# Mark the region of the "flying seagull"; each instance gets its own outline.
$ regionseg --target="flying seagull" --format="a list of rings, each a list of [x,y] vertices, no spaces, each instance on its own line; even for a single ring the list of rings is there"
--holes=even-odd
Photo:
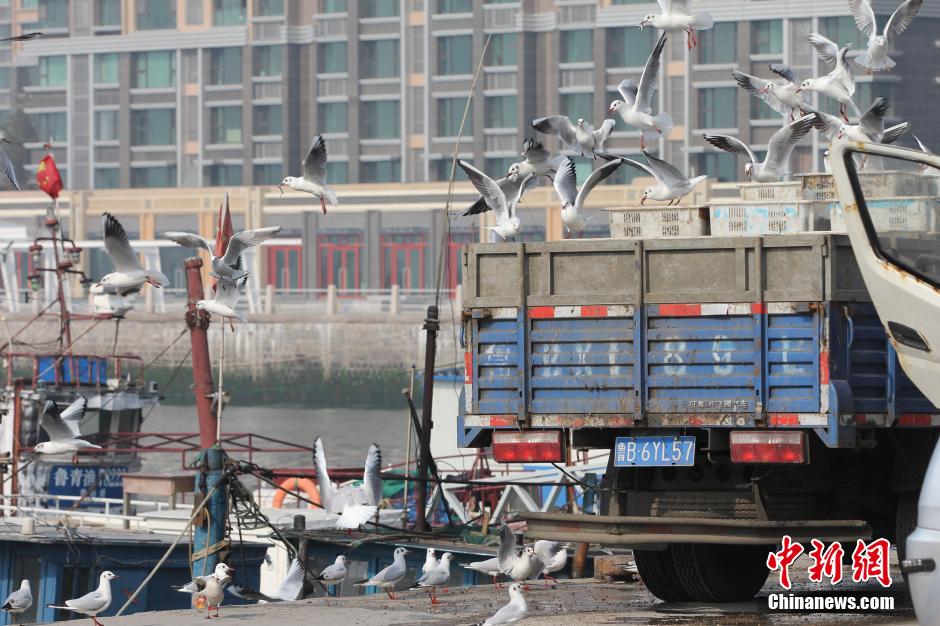
[[[541,572],[545,579],[547,587],[549,579],[557,583],[557,579],[550,574],[559,571],[565,567],[567,563],[567,549],[556,541],[539,540],[534,543],[533,549],[543,565]]]
[[[120,222],[111,213],[103,213],[102,218],[105,249],[114,266],[115,271],[102,277],[97,286],[100,291],[107,293],[116,293],[122,296],[138,292],[142,289],[144,284],[148,283],[156,287],[161,287],[169,283],[166,276],[157,270],[145,269],[142,265],[137,254],[130,245],[126,232]]]
[[[829,140],[838,139],[846,139],[854,141],[881,143],[891,143],[910,130],[910,124],[906,122],[885,129],[884,120],[889,108],[888,100],[883,97],[878,97],[872,103],[867,111],[861,115],[857,124],[848,123],[835,116],[821,112],[815,112],[819,120],[816,125]]]
[[[749,146],[737,137],[719,134],[705,134],[704,139],[713,146],[727,152],[740,154],[749,159],[745,165],[745,173],[751,181],[760,183],[775,182],[782,180],[786,173],[790,157],[795,146],[816,124],[816,114],[811,114],[802,117],[776,131],[771,137],[766,155],[763,161],[759,161]]]
[[[111,572],[105,571],[100,575],[97,589],[77,599],[65,600],[65,606],[47,605],[51,608],[71,611],[85,615],[91,618],[96,626],[102,626],[96,618],[97,614],[106,611],[112,601],[112,594],[110,581],[118,577]]]
[[[369,446],[365,463],[362,486],[345,486],[334,490],[327,471],[327,465],[322,441],[318,436],[314,445],[314,464],[317,470],[317,478],[320,497],[323,508],[328,512],[339,515],[335,525],[336,528],[349,530],[357,528],[376,515],[382,499],[381,454],[379,447],[374,443]]]
[[[302,598],[306,571],[299,559],[294,558],[285,577],[273,595],[267,595],[251,589],[234,585],[227,587],[226,591],[236,597],[246,600],[253,600],[260,604],[282,602],[293,602]]]
[[[0,171],[12,185],[15,190],[19,191],[20,187],[16,177],[15,167],[6,152],[0,147]],[[9,139],[0,132],[0,141],[7,143],[11,143]]]
[[[422,588],[427,588],[432,605],[437,605],[436,587],[446,587],[450,577],[450,566],[453,556],[450,552],[445,552],[442,556],[437,566],[429,572],[425,573],[412,585],[411,589]]]
[[[706,179],[708,175],[702,175],[689,179],[676,168],[667,162],[652,155],[644,149],[643,153],[650,165],[645,165],[628,158],[623,158],[623,161],[655,178],[658,183],[654,186],[646,188],[641,199],[641,206],[648,199],[660,201],[668,201],[669,205],[677,204],[700,182]]]
[[[219,278],[214,298],[210,300],[205,299],[197,301],[196,308],[207,311],[218,316],[229,320],[235,318],[242,322],[247,321],[243,312],[236,309],[240,295],[248,279],[248,274],[246,273],[233,280],[226,277]]]
[[[0,610],[8,613],[12,615],[19,616],[31,607],[33,603],[33,597],[28,579],[23,579],[19,588],[11,593],[7,598],[4,604],[0,606]],[[18,623],[21,623],[18,618]]]
[[[79,397],[62,412],[53,400],[46,400],[40,419],[40,425],[49,437],[49,441],[41,442],[34,447],[34,453],[41,455],[49,455],[72,454],[73,461],[77,461],[77,452],[82,449],[100,449],[101,447],[82,439],[79,427],[87,406],[87,398]]]
[[[641,131],[641,148],[645,148],[645,142],[669,133],[673,126],[673,117],[667,112],[662,112],[655,116],[652,115],[652,97],[658,86],[658,75],[660,68],[662,54],[667,37],[664,31],[646,62],[639,84],[632,79],[625,79],[617,86],[623,100],[613,100],[608,110],[609,114],[617,113],[621,120]]]
[[[775,111],[782,115],[787,115],[791,122],[806,106],[806,100],[797,92],[799,85],[791,68],[783,64],[770,64],[770,70],[784,79],[783,81],[769,80],[750,75],[733,68],[731,72],[733,77],[739,86],[762,100]]]
[[[286,185],[294,190],[311,194],[319,198],[323,214],[327,214],[327,203],[333,206],[338,206],[338,201],[334,190],[326,184],[327,174],[326,168],[327,160],[326,144],[322,136],[317,132],[303,162],[303,175],[299,177],[286,176],[278,188],[283,193],[282,187]]]
[[[518,583],[514,583],[509,586],[509,593],[510,599],[509,603],[498,610],[494,615],[482,622],[479,622],[473,626],[505,626],[518,623],[526,617],[528,613],[528,608],[526,600],[522,592],[522,585]]]
[[[38,38],[43,37],[45,33],[39,32],[29,32],[23,34],[1,38],[0,37],[0,42],[19,41],[27,41]]]
[[[856,88],[855,83],[847,57],[849,50],[848,44],[840,49],[834,42],[817,33],[810,33],[809,40],[816,50],[817,56],[826,63],[834,66],[830,73],[822,77],[805,79],[797,90],[797,94],[803,90],[815,91],[840,102],[840,113],[847,122],[847,106],[851,106],[856,115],[862,114],[852,99]]]
[[[240,258],[247,248],[258,245],[274,236],[281,230],[280,225],[242,231],[231,237],[222,256],[215,256],[213,245],[200,235],[177,231],[168,231],[164,233],[164,237],[185,247],[198,249],[202,248],[209,252],[211,258],[212,276],[234,280],[247,275],[247,271],[241,268]]]
[[[387,594],[390,599],[398,599],[394,592],[395,585],[404,577],[407,572],[407,568],[404,555],[408,553],[408,550],[402,547],[397,547],[393,554],[393,563],[382,570],[375,575],[368,579],[364,579],[356,582],[355,586],[374,586],[383,589]]]
[[[562,202],[561,216],[563,224],[568,232],[577,235],[583,232],[591,218],[584,216],[581,212],[587,197],[595,186],[615,172],[624,162],[620,159],[613,160],[592,171],[579,191],[577,187],[575,163],[568,157],[558,170],[553,181],[556,192]]]
[[[531,122],[532,127],[541,133],[558,136],[567,148],[581,155],[596,158],[595,153],[604,151],[608,139],[615,125],[615,121],[607,118],[597,129],[580,117],[574,125],[567,116],[559,115],[553,115],[536,119]]]
[[[687,0],[657,0],[663,13],[659,14],[650,14],[644,17],[639,24],[640,29],[649,25],[664,31],[673,30],[684,30],[687,35],[687,46],[689,50],[698,44],[697,38],[695,34],[695,30],[707,30],[713,28],[714,20],[710,14],[706,12],[691,13],[688,9]]]
[[[535,174],[530,173],[522,178],[514,196],[507,197],[503,190],[498,183],[484,173],[465,161],[459,159],[458,164],[464,169],[473,185],[482,196],[487,206],[496,212],[496,226],[488,228],[495,232],[503,239],[512,239],[520,232],[521,222],[516,212],[516,207],[529,181]]]
[[[536,177],[544,176],[553,177],[558,166],[564,157],[560,155],[553,156],[538,140],[528,138],[523,143],[523,150],[521,154],[524,158],[522,161],[514,163],[510,166],[507,176],[513,182],[518,184],[520,180],[532,175]]]
[[[495,181],[503,193],[506,198],[519,197],[520,201],[525,192],[535,184],[535,176],[529,176],[525,177],[526,183],[523,187],[522,183],[523,179],[517,177],[507,176]],[[485,197],[481,196],[468,208],[460,216],[467,216],[480,214],[492,210]]]
[[[922,6],[924,0],[907,0],[898,6],[886,23],[882,34],[878,35],[876,19],[872,6],[867,0],[848,0],[856,24],[861,32],[868,37],[867,49],[864,53],[855,58],[855,63],[866,69],[868,73],[891,69],[897,64],[887,55],[887,48],[890,40],[898,37],[910,24]]]

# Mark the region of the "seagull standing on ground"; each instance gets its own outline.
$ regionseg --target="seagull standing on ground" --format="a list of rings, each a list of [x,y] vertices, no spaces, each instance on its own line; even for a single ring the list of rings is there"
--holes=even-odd
[[[856,24],[860,31],[868,37],[867,50],[855,59],[855,63],[866,69],[867,73],[891,69],[897,64],[887,55],[887,47],[890,40],[900,35],[910,24],[922,6],[924,0],[906,0],[895,10],[887,22],[881,35],[877,34],[877,25],[873,8],[867,0],[848,0]]]
[[[677,204],[700,182],[706,179],[708,175],[702,175],[689,179],[676,168],[662,159],[657,158],[644,150],[642,153],[649,162],[648,166],[628,158],[622,158],[623,162],[637,168],[656,179],[657,185],[645,189],[640,202],[642,206],[647,199],[651,199],[664,202],[668,201],[669,205]]]
[[[398,599],[394,592],[395,585],[404,577],[407,572],[407,567],[405,561],[405,555],[409,551],[401,546],[395,549],[393,557],[393,563],[379,572],[373,577],[356,582],[354,586],[376,586],[385,591],[390,599]]]
[[[0,610],[8,613],[12,615],[19,616],[31,607],[33,602],[33,597],[31,591],[30,584],[28,579],[23,579],[20,588],[12,592],[7,598],[4,604],[0,606]],[[21,623],[18,618],[17,623]]]
[[[258,245],[274,236],[281,230],[281,226],[275,226],[242,231],[231,237],[222,256],[215,256],[213,244],[197,234],[175,231],[168,231],[164,233],[164,237],[185,247],[199,249],[205,249],[209,253],[211,260],[212,276],[218,278],[227,278],[231,280],[235,280],[249,273],[241,267],[240,258],[247,248]]]
[[[781,64],[770,64],[771,71],[782,77],[784,81],[769,80],[750,75],[735,69],[731,71],[733,77],[739,86],[762,100],[775,111],[780,114],[788,116],[789,121],[793,121],[802,111],[807,104],[803,96],[798,93],[799,85],[793,72],[789,66]]]
[[[583,232],[591,218],[581,213],[587,197],[593,189],[597,185],[612,174],[622,165],[623,161],[619,158],[606,163],[592,172],[579,191],[577,187],[575,164],[569,157],[559,168],[553,182],[556,192],[562,202],[561,214],[563,224],[568,232],[575,235],[579,235]]]
[[[422,568],[422,573],[427,574],[435,569],[438,565],[438,561],[436,557],[434,548],[428,548],[427,550],[425,563]]]
[[[347,558],[343,555],[338,555],[333,564],[323,569],[317,578],[317,580],[324,584],[336,587],[334,595],[338,595],[341,591],[341,584],[344,580],[347,574]]]
[[[735,136],[717,134],[705,134],[704,139],[715,147],[727,152],[741,154],[748,159],[744,169],[747,176],[752,182],[762,183],[779,182],[788,172],[789,159],[795,146],[813,127],[816,122],[816,114],[810,114],[782,127],[771,136],[764,160],[760,162],[748,145]]]
[[[604,152],[607,141],[615,125],[615,121],[607,118],[597,129],[580,117],[574,125],[567,116],[559,115],[553,115],[536,119],[531,122],[532,127],[541,133],[558,136],[568,149],[587,157],[596,158],[596,152]]]
[[[494,589],[498,589],[502,588],[499,578],[501,574],[498,556],[493,558],[464,565],[462,565],[465,569],[469,569],[492,577]]]
[[[317,133],[303,162],[303,176],[299,177],[286,176],[278,187],[282,194],[285,185],[294,190],[311,194],[320,199],[322,213],[327,215],[327,202],[332,206],[338,206],[338,201],[334,190],[326,184],[327,174],[326,168],[327,156],[325,141],[321,135]]]
[[[681,30],[687,33],[687,48],[691,49],[699,43],[694,31],[699,30],[707,30],[713,28],[714,20],[710,14],[706,12],[691,13],[688,9],[687,0],[657,0],[662,11],[661,15],[651,14],[644,17],[639,24],[640,29],[648,25],[665,31],[672,30]]]
[[[450,552],[445,552],[442,556],[437,566],[429,572],[424,574],[412,585],[411,589],[420,588],[427,588],[432,605],[437,605],[436,587],[446,587],[450,577],[450,566],[453,556]]]
[[[248,279],[247,272],[234,280],[223,277],[218,279],[216,293],[212,300],[198,300],[195,308],[208,311],[225,319],[237,319],[242,322],[247,322],[244,314],[236,309],[240,295]]]
[[[362,486],[345,486],[334,490],[328,474],[324,449],[321,439],[317,437],[314,447],[314,464],[316,468],[319,493],[322,506],[326,511],[340,516],[334,525],[338,529],[352,530],[357,528],[376,515],[382,499],[381,452],[376,444],[371,444],[368,450],[364,469]]]
[[[566,548],[557,542],[544,540],[537,540],[533,547],[543,565],[541,572],[545,579],[547,588],[549,579],[557,584],[557,579],[552,574],[563,569],[566,565],[568,556]]]
[[[73,462],[77,462],[77,454],[80,449],[100,449],[101,447],[82,439],[79,427],[87,406],[87,398],[79,397],[62,412],[53,400],[46,400],[40,419],[40,425],[49,437],[49,441],[38,443],[34,448],[34,453],[41,455],[51,455],[72,454]]]
[[[655,140],[660,136],[669,133],[673,126],[673,117],[667,112],[660,112],[657,116],[652,116],[652,97],[658,86],[658,75],[661,63],[661,58],[667,35],[663,33],[647,60],[639,85],[632,79],[624,79],[617,87],[623,99],[613,101],[608,109],[609,114],[617,113],[623,122],[641,131],[641,148],[645,149],[645,140]]]
[[[507,197],[497,182],[467,162],[459,159],[458,163],[467,174],[471,182],[481,195],[489,208],[496,212],[496,226],[488,228],[496,233],[503,239],[513,239],[520,232],[521,222],[516,213],[516,207],[529,181],[533,177],[531,173],[522,178],[515,196]]]
[[[482,622],[479,622],[473,626],[506,626],[519,622],[527,616],[528,608],[526,600],[522,592],[522,585],[518,583],[513,583],[509,587],[510,602],[497,611],[493,616]]]
[[[161,287],[169,283],[166,276],[157,270],[143,268],[137,254],[130,245],[126,232],[118,220],[109,213],[103,213],[102,218],[105,249],[116,270],[104,276],[95,287],[101,292],[113,292],[123,296],[140,291],[144,284],[148,283],[156,287]]]
[[[96,626],[102,626],[96,618],[97,614],[106,611],[112,602],[112,594],[110,581],[117,578],[111,571],[103,571],[99,578],[99,585],[97,589],[79,598],[67,600],[64,606],[47,605],[51,608],[71,611],[85,615],[91,618]]]
[[[848,122],[847,111],[847,105],[851,106],[856,115],[860,115],[860,111],[852,99],[856,88],[847,56],[849,51],[848,45],[840,49],[834,42],[817,33],[810,33],[809,40],[816,50],[817,56],[826,63],[834,66],[830,73],[822,77],[805,79],[797,90],[797,94],[804,90],[814,91],[834,99],[840,103],[840,113],[844,120]]]
[[[230,581],[233,570],[224,563],[219,562],[216,566],[212,574],[209,574],[206,578],[212,577],[224,584]],[[171,587],[176,591],[190,594],[194,596],[199,591],[195,579],[183,585]]]

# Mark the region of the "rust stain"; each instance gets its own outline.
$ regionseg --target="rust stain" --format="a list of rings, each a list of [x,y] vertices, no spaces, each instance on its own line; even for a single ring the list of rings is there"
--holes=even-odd
[[[843,213],[854,213],[858,212],[858,208],[857,203],[853,202],[843,206]]]

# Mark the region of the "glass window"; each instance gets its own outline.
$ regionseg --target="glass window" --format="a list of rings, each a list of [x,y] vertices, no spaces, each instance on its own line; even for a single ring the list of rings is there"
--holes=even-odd
[[[187,24],[194,25],[201,25],[204,21],[204,13],[203,0],[186,0],[186,16]]]
[[[773,109],[759,98],[749,98],[750,106],[750,119],[756,120],[779,119],[781,115]],[[823,100],[824,98],[819,99]]]
[[[360,7],[360,17],[368,18],[379,17],[395,17],[399,15],[400,7],[400,0],[362,0]]]
[[[347,0],[320,0],[320,13],[343,13],[347,12]]]
[[[400,138],[400,100],[385,100],[383,101],[364,101],[362,105],[361,134],[363,139],[395,139]]]
[[[472,13],[473,9],[473,0],[437,0],[437,13]]]
[[[736,107],[737,87],[721,87],[700,89],[698,93],[699,117],[699,128],[706,129],[719,128],[723,129],[736,128],[737,124]]]
[[[610,28],[606,30],[607,41],[606,46],[606,59],[608,67],[641,67],[645,65],[651,51],[655,45],[656,37],[656,29],[646,28],[642,30],[632,27],[626,27]]]
[[[846,16],[838,17],[823,17],[819,18],[819,23],[820,33],[836,43],[840,46],[847,44],[851,44],[856,48],[863,48],[867,46],[867,41],[866,37],[857,27],[852,17]]]
[[[265,164],[255,164],[253,167],[253,184],[259,185],[274,184],[282,179],[284,170],[282,163],[267,163]]]
[[[717,22],[712,29],[697,31],[696,35],[699,39],[698,54],[698,64],[729,64],[737,62],[736,41],[736,22]]]
[[[39,27],[44,28],[68,28],[69,24],[69,4],[68,0],[41,0],[38,7],[39,11]]]
[[[111,189],[119,187],[120,170],[117,168],[95,168],[94,173],[94,188],[101,189]]]
[[[347,42],[343,41],[322,43],[318,45],[317,53],[318,59],[318,72],[323,73],[345,73],[348,71],[347,64]]]
[[[246,20],[246,0],[213,0],[213,24],[217,26],[232,26],[245,24]]]
[[[394,39],[365,41],[360,44],[360,74],[362,78],[393,78],[399,76],[399,41]]]
[[[453,164],[453,158],[444,158],[432,160],[430,169],[432,180],[440,182],[446,182],[450,180]],[[457,166],[454,170],[454,180],[459,181],[464,181],[468,180],[467,174],[461,167]]]
[[[348,132],[347,119],[347,111],[348,105],[344,102],[331,102],[318,104],[318,124],[320,132],[329,133],[343,133]]]
[[[119,81],[119,57],[117,53],[106,53],[104,54],[96,54],[94,57],[94,80],[96,84],[117,84]]]
[[[239,47],[227,47],[225,48],[213,48],[209,50],[209,78],[210,84],[214,85],[237,84],[241,83],[242,61],[242,49]]]
[[[216,144],[239,143],[242,141],[242,106],[223,106],[210,108],[210,143]]]
[[[503,34],[494,34],[491,36],[486,55],[486,63],[490,66],[512,66],[517,64],[517,55],[518,37],[516,33],[505,33]]]
[[[121,26],[121,0],[96,0],[95,9],[95,24],[99,26]]]
[[[170,29],[176,27],[176,2],[170,2],[166,0],[137,0],[136,5],[136,11],[137,29],[141,30],[160,29]]]
[[[580,118],[587,120],[592,120],[593,98],[593,93],[576,93],[572,94],[561,94],[561,114],[567,116],[574,121]]]
[[[277,45],[273,46],[261,46],[253,47],[253,76],[260,77],[265,77],[280,76],[282,73],[282,66],[283,46]]]
[[[255,105],[253,112],[253,131],[255,135],[282,135],[282,109],[281,105]]]
[[[485,159],[486,172],[495,179],[500,178],[506,175],[511,165],[517,161],[514,157],[503,157],[499,158],[489,158]]]
[[[458,75],[471,74],[473,70],[472,45],[472,35],[460,35],[458,36],[437,37],[437,50],[438,56],[437,75]]]
[[[568,30],[560,32],[560,60],[563,63],[582,62],[589,62],[593,60],[593,32],[590,30]],[[645,64],[645,60],[641,63]]]
[[[782,24],[782,20],[760,20],[751,22],[751,54],[761,54],[782,53],[783,45]]]
[[[697,171],[700,174],[707,173],[712,180],[716,179],[720,182],[732,182],[738,180],[737,158],[734,154],[719,152],[710,152],[696,155]]]
[[[169,88],[175,86],[176,56],[175,51],[135,52],[132,57],[132,88]]]
[[[360,178],[362,183],[371,183],[400,182],[401,177],[400,172],[400,162],[397,158],[381,161],[363,161],[360,165]]]
[[[65,55],[57,56],[40,57],[39,62],[39,86],[65,86],[67,83],[67,60]]]
[[[443,98],[437,99],[437,137],[457,137],[459,133],[461,121],[467,103],[467,99],[463,97],[458,97],[454,98]],[[472,112],[468,115],[463,130],[463,136],[471,135],[473,131],[472,126]]]
[[[5,90],[10,88],[10,68],[6,67],[0,67],[0,88]]]
[[[131,125],[131,146],[170,146],[176,144],[176,120],[175,109],[144,109],[140,110],[132,110],[130,119]]]
[[[284,0],[255,0],[255,15],[260,16],[277,16],[284,15]]]
[[[132,167],[131,172],[131,187],[135,188],[150,187],[174,187],[177,183],[177,173],[175,164],[170,166]]]
[[[485,98],[484,108],[485,112],[485,126],[488,128],[516,128],[518,124],[516,114],[517,100],[516,96],[494,96]]]
[[[333,161],[327,163],[327,181],[331,184],[344,184],[348,183],[348,163],[344,161]],[[282,175],[282,171],[278,176]]]
[[[68,139],[67,132],[67,118],[65,112],[49,112],[45,113],[38,113],[30,115],[30,120],[34,129],[36,139],[43,141],[51,140],[56,141],[65,141]]]
[[[241,185],[243,181],[242,172],[244,168],[240,165],[211,165],[204,168],[205,183],[210,186],[226,186]]]
[[[105,110],[103,111],[95,111],[94,116],[94,136],[96,141],[115,141],[119,139],[118,134],[118,110]]]

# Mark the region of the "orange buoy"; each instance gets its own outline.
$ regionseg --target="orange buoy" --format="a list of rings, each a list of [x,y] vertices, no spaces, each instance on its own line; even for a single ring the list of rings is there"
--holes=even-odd
[[[274,495],[272,503],[272,508],[282,508],[284,500],[288,492],[292,492],[303,491],[308,499],[319,506],[320,498],[318,488],[312,480],[305,478],[298,478],[294,477],[282,480],[279,484],[279,488]],[[309,504],[308,508],[316,508],[314,504]]]

